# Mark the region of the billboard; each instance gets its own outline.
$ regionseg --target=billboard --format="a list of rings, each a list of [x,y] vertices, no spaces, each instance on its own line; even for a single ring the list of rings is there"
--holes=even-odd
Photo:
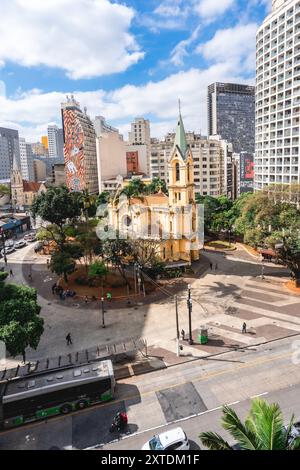
[[[246,152],[241,152],[240,157],[240,191],[241,193],[246,192],[251,192],[253,191],[254,181],[254,154]]]

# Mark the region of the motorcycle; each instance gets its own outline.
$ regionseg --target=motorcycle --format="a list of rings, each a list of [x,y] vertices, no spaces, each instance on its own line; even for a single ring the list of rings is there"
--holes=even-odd
[[[110,431],[111,433],[116,431],[119,432],[124,429],[125,429],[128,423],[128,418],[126,413],[117,413],[117,414],[114,418],[110,428]]]

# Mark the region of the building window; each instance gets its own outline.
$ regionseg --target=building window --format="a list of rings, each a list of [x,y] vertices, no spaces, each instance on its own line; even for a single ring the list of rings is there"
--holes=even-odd
[[[176,163],[175,169],[176,173],[176,182],[179,181],[180,181],[180,167],[179,163]]]

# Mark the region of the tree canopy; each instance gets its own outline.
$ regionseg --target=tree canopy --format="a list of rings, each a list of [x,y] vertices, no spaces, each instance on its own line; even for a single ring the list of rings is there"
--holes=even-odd
[[[37,294],[36,290],[31,288],[14,284],[5,284],[3,277],[0,283],[0,339],[4,342],[9,353],[14,357],[20,354],[22,354],[25,361],[25,353],[27,346],[36,349],[39,343],[42,334],[44,330],[44,320],[39,316],[41,308],[37,303]]]

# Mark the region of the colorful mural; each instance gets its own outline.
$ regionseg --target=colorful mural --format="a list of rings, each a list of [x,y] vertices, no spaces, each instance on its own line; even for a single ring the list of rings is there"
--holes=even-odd
[[[74,110],[70,109],[63,109],[64,135],[65,140],[64,149],[64,154],[66,173],[66,183],[68,188],[73,191],[81,191],[85,189],[85,178],[84,155],[83,148],[84,150],[84,133],[80,122]]]

